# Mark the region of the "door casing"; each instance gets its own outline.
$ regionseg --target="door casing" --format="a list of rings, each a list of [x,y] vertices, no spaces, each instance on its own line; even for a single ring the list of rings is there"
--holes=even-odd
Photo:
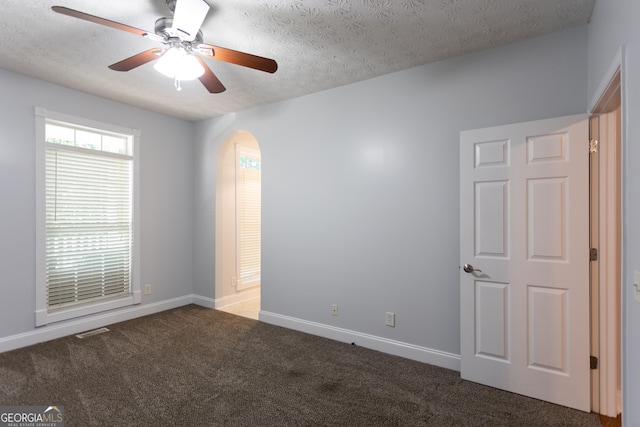
[[[621,70],[618,66],[592,111],[590,122],[590,139],[598,141],[598,148],[596,153],[591,154],[591,190],[591,247],[598,249],[598,260],[591,263],[591,345],[592,355],[598,358],[598,368],[592,371],[592,411],[611,417],[616,417],[621,411],[621,346],[622,236],[621,150],[622,134]]]

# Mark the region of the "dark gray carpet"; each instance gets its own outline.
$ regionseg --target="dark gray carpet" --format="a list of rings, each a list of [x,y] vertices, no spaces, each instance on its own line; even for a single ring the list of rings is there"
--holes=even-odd
[[[111,332],[83,339],[68,337],[0,354],[0,405],[64,405],[67,426],[112,425],[117,426],[512,426],[599,426],[599,417],[461,380],[457,372],[286,329],[225,313],[191,305],[138,319],[109,326]]]

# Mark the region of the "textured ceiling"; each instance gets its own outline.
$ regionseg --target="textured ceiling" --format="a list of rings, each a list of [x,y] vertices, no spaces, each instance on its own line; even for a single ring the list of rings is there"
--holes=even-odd
[[[102,1],[72,0],[3,0],[3,12],[0,16],[0,67],[96,95],[185,119],[195,121],[299,96],[371,78],[388,73],[548,33],[588,22],[595,0],[207,0],[211,8],[202,27],[204,42],[275,59],[280,66],[274,75],[210,59],[205,60],[227,89],[223,94],[209,94],[199,81],[183,82],[182,92],[175,91],[172,80],[157,73],[149,63],[128,72],[111,71],[107,66],[140,52],[161,45],[157,42],[126,32],[54,13],[50,6],[59,5],[153,32],[156,18],[170,15],[164,0],[118,0]]]

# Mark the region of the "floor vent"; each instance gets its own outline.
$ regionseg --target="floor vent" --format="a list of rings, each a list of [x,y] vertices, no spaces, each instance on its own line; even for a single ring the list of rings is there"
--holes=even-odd
[[[103,327],[98,329],[86,332],[79,334],[76,335],[76,337],[82,339],[82,338],[86,338],[91,336],[107,332],[109,332],[108,328]]]

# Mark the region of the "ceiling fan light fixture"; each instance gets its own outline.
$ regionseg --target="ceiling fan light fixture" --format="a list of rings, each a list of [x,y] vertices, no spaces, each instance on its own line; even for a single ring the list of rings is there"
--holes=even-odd
[[[205,69],[193,54],[188,53],[184,48],[172,47],[165,52],[158,60],[153,67],[162,74],[178,81],[186,81],[196,79],[204,74]]]

